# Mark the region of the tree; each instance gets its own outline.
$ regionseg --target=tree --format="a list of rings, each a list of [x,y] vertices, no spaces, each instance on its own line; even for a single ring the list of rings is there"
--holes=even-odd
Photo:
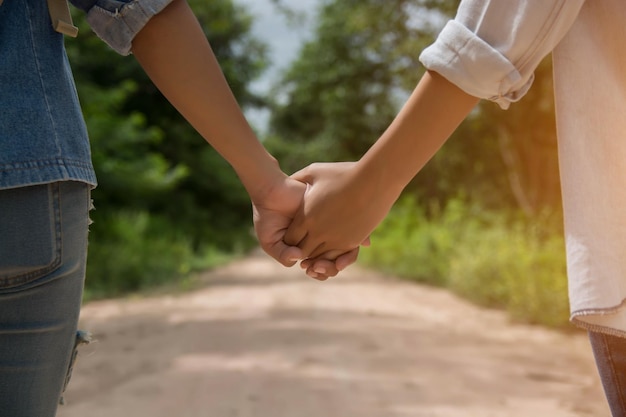
[[[270,136],[267,141],[287,169],[292,171],[316,160],[354,160],[359,158],[388,126],[399,109],[402,100],[412,91],[423,72],[418,56],[424,47],[431,43],[447,19],[451,18],[458,5],[458,1],[381,0],[325,0],[321,5],[315,34],[286,73],[276,93],[277,98],[270,124]],[[536,72],[535,85],[524,99],[505,112],[492,103],[482,102],[455,133],[445,146],[404,191],[443,204],[452,197],[462,194],[486,206],[498,208],[520,208],[530,215],[546,206],[556,207],[559,200],[559,189],[549,61],[545,61]]]
[[[190,237],[197,248],[207,242],[227,247],[249,238],[251,212],[249,200],[233,170],[185,121],[152,84],[134,58],[117,56],[92,33],[79,14],[75,19],[81,28],[80,37],[67,42],[67,48],[75,75],[91,139],[93,158],[100,185],[93,193],[99,210],[94,214],[97,225],[102,213],[119,211],[147,211]],[[194,0],[190,2],[219,61],[231,88],[242,106],[264,106],[264,101],[249,90],[248,86],[265,68],[265,45],[253,38],[250,31],[253,18],[231,0],[200,1]],[[106,224],[96,226],[97,232],[106,233]]]
[[[350,0],[346,1],[324,1],[321,5],[314,39],[304,45],[299,57],[287,71],[275,95],[281,98],[274,107],[270,122],[270,136],[267,143],[278,155],[285,168],[293,170],[312,160],[352,159],[361,155],[388,125],[397,111],[399,97],[404,93],[407,79],[399,74],[411,73],[414,81],[418,79],[420,71],[417,59],[418,52],[432,39],[429,26],[415,21],[416,9],[439,16],[439,10],[430,8],[430,2],[402,0]]]
[[[519,209],[530,217],[546,211],[560,212],[560,185],[551,71],[551,60],[548,56],[537,68],[533,86],[520,102],[514,103],[505,112],[493,103],[483,100],[453,135],[445,146],[414,180],[411,187],[429,198],[444,199],[460,192],[488,207],[498,208],[509,207]]]
[[[480,115],[486,120],[497,120],[498,122],[489,126],[487,136],[496,138],[502,160],[506,168],[507,176],[511,191],[519,207],[529,215],[537,214],[543,209],[560,207],[561,198],[553,96],[552,69],[551,60],[548,56],[535,71],[534,85],[521,102],[513,104],[506,114],[495,114],[501,112],[493,106],[482,106]]]

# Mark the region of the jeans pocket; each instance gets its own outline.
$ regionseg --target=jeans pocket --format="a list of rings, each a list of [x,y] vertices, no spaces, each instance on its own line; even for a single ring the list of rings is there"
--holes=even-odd
[[[61,239],[59,187],[58,183],[53,183],[5,190],[0,190],[0,289],[8,289],[29,283],[57,269],[61,264]]]

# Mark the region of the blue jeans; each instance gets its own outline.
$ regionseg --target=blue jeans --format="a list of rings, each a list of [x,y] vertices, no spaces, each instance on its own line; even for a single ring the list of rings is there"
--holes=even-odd
[[[595,332],[589,332],[589,336],[596,363],[611,412],[613,417],[626,417],[626,338]]]
[[[77,340],[77,325],[84,283],[90,203],[90,187],[86,184],[75,182],[57,182],[42,185],[0,190],[0,415],[15,417],[53,417],[69,374]]]

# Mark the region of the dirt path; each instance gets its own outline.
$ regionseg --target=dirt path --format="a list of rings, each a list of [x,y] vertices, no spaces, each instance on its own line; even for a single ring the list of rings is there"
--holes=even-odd
[[[83,309],[82,327],[93,331],[98,341],[82,351],[59,417],[424,417],[519,417],[609,416],[601,391],[586,338],[581,334],[565,335],[540,328],[509,323],[503,313],[476,308],[446,292],[388,278],[354,267],[332,281],[320,283],[302,277],[300,270],[284,268],[259,254],[207,274],[208,287],[178,296],[162,296],[133,300],[115,300],[91,303]]]

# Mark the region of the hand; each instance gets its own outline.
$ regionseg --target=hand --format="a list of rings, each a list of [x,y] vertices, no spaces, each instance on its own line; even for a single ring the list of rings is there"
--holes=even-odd
[[[306,187],[304,183],[285,177],[283,182],[274,186],[260,196],[252,196],[254,228],[261,247],[270,256],[285,266],[291,267],[299,260],[303,258],[302,252],[298,247],[286,245],[283,239],[286,231],[302,201]]]
[[[358,247],[350,251],[342,254],[341,254],[331,261],[322,256],[315,258],[309,258],[302,261],[301,260],[300,267],[305,270],[307,275],[315,279],[323,281],[329,277],[333,277],[355,262],[357,260],[360,248]],[[370,246],[370,239],[369,236],[360,246]],[[338,252],[325,254],[324,256],[336,256]]]
[[[268,190],[263,192],[261,196],[253,196],[253,215],[255,230],[262,249],[279,262],[285,266],[293,266],[298,260],[303,259],[302,251],[298,247],[286,245],[283,239],[289,225],[301,205],[306,187],[304,183],[285,177]],[[320,258],[308,261],[311,271],[308,275],[319,280],[325,280],[329,277],[334,276],[342,269],[355,261],[358,254],[358,248],[332,260]]]
[[[285,235],[285,241],[288,245],[299,246],[303,256],[317,261],[320,257],[328,259],[337,259],[340,268],[348,265],[343,264],[346,258],[336,258],[355,250],[363,243],[368,242],[369,235],[386,215],[397,196],[393,191],[377,183],[376,178],[370,179],[367,172],[361,172],[358,163],[346,162],[342,163],[332,163],[314,164],[294,174],[292,178],[309,184],[302,205]],[[303,265],[309,273],[312,265],[306,261]],[[313,265],[312,272],[317,268]]]

